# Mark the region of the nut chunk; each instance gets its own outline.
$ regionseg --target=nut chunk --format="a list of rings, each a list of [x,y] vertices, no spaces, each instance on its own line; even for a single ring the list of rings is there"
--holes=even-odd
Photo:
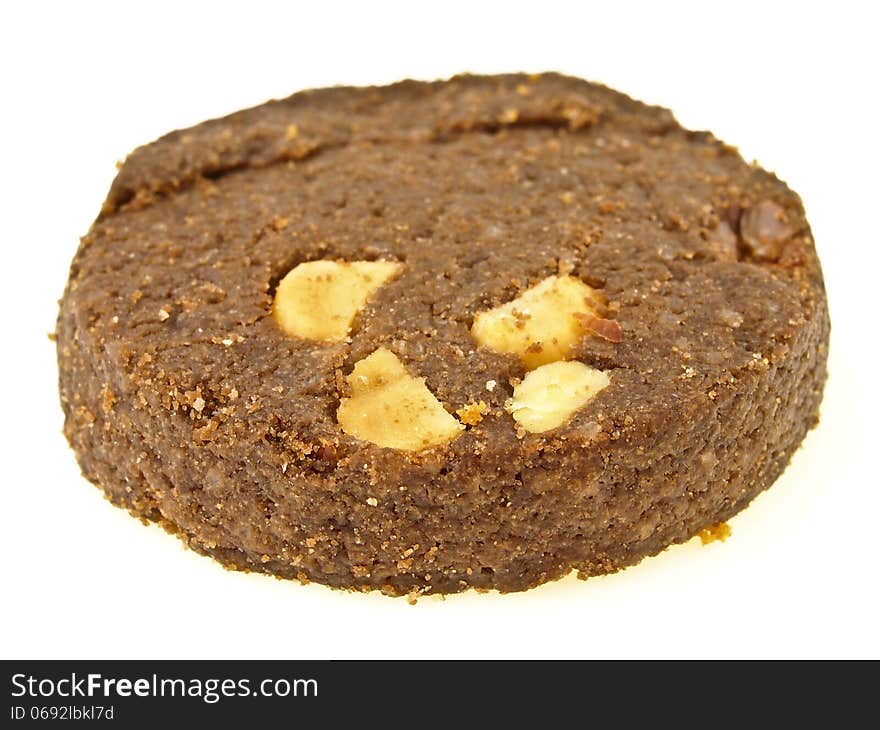
[[[317,260],[300,264],[287,273],[277,286],[272,314],[285,333],[309,339],[337,341],[345,339],[357,314],[363,307],[371,295],[402,269],[400,263],[385,261],[340,262],[325,260]]]
[[[425,385],[424,379],[411,376],[397,357],[386,348],[379,348],[366,358],[357,362],[347,380],[351,388],[351,397],[342,399],[337,412],[338,421],[344,433],[380,446],[410,451],[416,451],[448,442],[457,436],[464,428],[440,403]]]
[[[527,431],[537,433],[548,431],[563,424],[610,382],[608,375],[602,371],[591,368],[578,361],[562,361],[541,366],[527,374],[523,380],[516,386],[508,408],[516,422]]]
[[[600,293],[573,276],[551,276],[532,287],[510,302],[480,313],[475,318],[471,332],[477,343],[496,351],[517,355],[529,369],[567,358],[573,346],[586,334],[593,331],[585,323],[610,321],[600,319],[604,300]]]

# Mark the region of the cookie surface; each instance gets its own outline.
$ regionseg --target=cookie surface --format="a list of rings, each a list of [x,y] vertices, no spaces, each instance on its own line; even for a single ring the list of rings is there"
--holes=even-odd
[[[455,78],[444,82],[309,91],[168,135],[129,156],[73,262],[58,321],[58,353],[65,431],[85,473],[114,503],[177,532],[190,546],[232,567],[386,593],[455,592],[470,587],[521,590],[576,570],[584,577],[619,570],[732,516],[775,481],[816,419],[824,382],[829,324],[821,272],[800,199],[782,183],[706,133],[683,130],[668,112],[577,79],[550,74]],[[383,262],[381,282],[368,280],[340,324],[304,337],[281,327],[275,299],[299,265],[315,262]],[[566,323],[508,305],[537,287],[552,288],[561,282],[584,288],[585,312],[560,312]],[[486,313],[512,311],[536,332],[521,355],[515,332],[485,336]],[[541,410],[554,387],[572,411],[550,419]],[[358,396],[378,403],[390,419],[359,408]],[[406,424],[424,424],[424,439],[411,439]]]

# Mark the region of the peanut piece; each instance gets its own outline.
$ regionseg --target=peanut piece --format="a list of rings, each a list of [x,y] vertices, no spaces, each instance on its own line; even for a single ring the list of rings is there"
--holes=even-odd
[[[562,426],[578,410],[611,382],[608,375],[602,371],[591,368],[579,361],[560,361],[541,366],[526,374],[525,378],[514,388],[513,397],[507,407],[515,421],[528,432],[540,433]]]
[[[589,331],[584,324],[601,318],[603,303],[601,294],[573,276],[550,276],[509,302],[478,314],[470,332],[477,343],[495,351],[517,355],[529,369],[567,358],[575,344]]]
[[[280,282],[276,291],[273,307],[273,315],[277,323],[287,334],[315,340],[342,341],[348,334],[355,317],[374,293],[385,283],[400,272],[402,266],[397,262],[373,261],[339,262],[326,260],[304,262],[293,268]]]
[[[385,348],[379,348],[366,358],[357,362],[347,380],[351,390],[351,397],[342,399],[337,412],[337,419],[345,434],[385,447],[411,451],[416,451],[448,442],[457,436],[465,427],[447,412],[425,384],[424,378],[412,377],[394,354]]]

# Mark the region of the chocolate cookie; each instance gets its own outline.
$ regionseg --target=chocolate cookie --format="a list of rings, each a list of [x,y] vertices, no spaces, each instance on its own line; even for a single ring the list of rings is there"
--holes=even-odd
[[[455,78],[445,82],[308,91],[177,132],[135,151],[121,168],[98,218],[75,254],[58,321],[58,352],[65,431],[87,476],[115,503],[168,528],[194,548],[232,567],[386,593],[455,592],[470,587],[521,590],[575,571],[583,577],[619,570],[732,516],[777,478],[816,419],[825,376],[829,324],[821,271],[800,200],[786,185],[705,132],[683,130],[669,112],[581,80],[551,74]]]

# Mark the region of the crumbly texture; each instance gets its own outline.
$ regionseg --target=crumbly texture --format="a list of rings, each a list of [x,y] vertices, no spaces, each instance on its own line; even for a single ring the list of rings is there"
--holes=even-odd
[[[733,533],[730,527],[726,522],[721,522],[707,527],[699,532],[699,537],[703,545],[707,545],[717,541],[724,542]]]
[[[398,595],[482,588],[522,590],[576,570],[583,577],[619,570],[731,517],[775,481],[816,419],[825,376],[829,324],[821,272],[800,200],[786,185],[705,132],[684,131],[668,112],[580,79],[553,75],[462,76],[443,82],[309,91],[171,134],[134,152],[122,167],[98,218],[75,256],[60,311],[57,342],[65,431],[85,473],[115,503],[178,534],[188,545],[232,567]],[[518,357],[476,346],[470,331],[476,314],[501,305],[552,274],[574,276],[602,292],[621,335],[618,342],[587,333],[568,356],[609,374],[610,383],[560,427],[542,434],[519,431],[505,406],[526,370]],[[381,347],[389,349],[466,428],[451,442],[419,452],[380,447],[343,434],[336,415],[354,365]],[[284,334],[271,315],[274,287],[296,264],[316,259],[398,261],[403,269],[366,303],[345,342],[315,342]]]

